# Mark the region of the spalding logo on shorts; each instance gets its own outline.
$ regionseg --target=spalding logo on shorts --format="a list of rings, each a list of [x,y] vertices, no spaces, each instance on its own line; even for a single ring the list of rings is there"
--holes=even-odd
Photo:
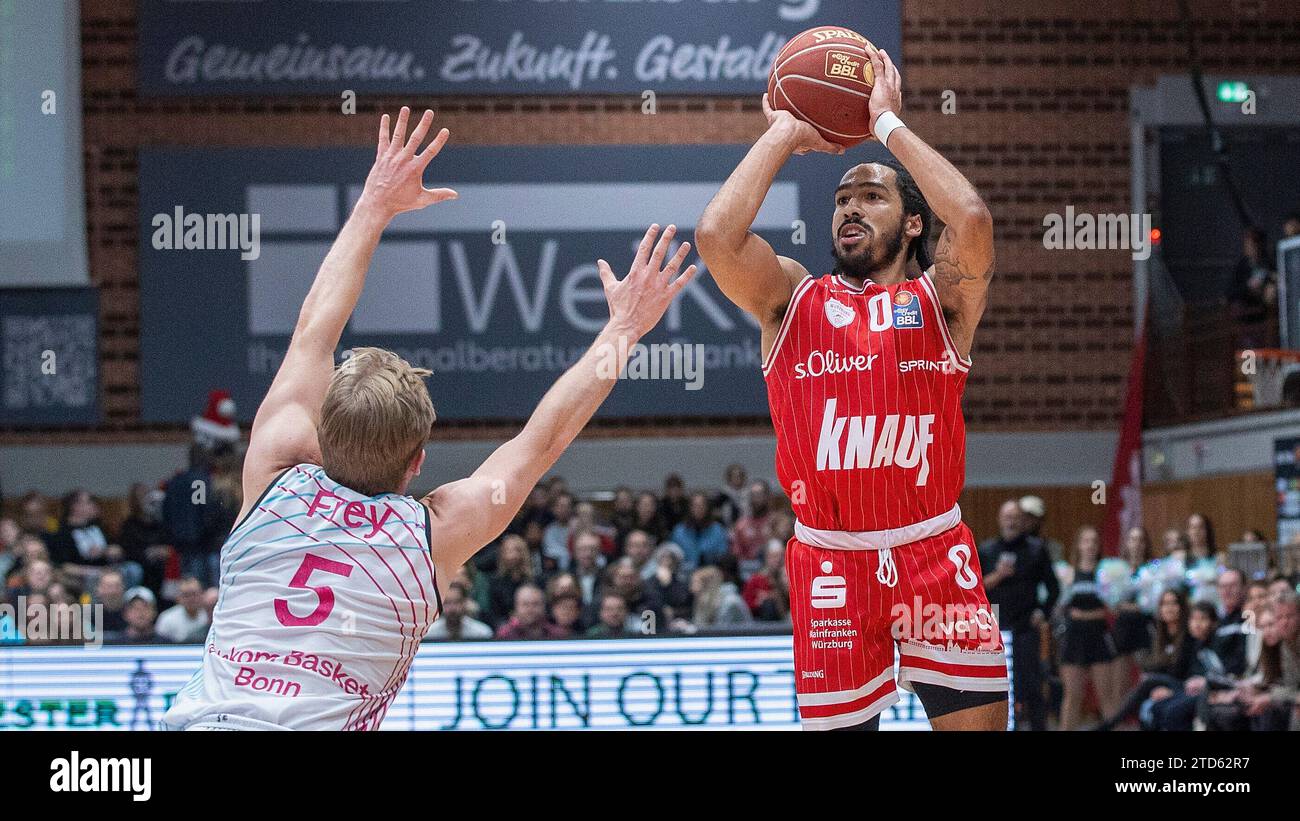
[[[958,544],[949,549],[948,556],[949,560],[955,565],[955,580],[959,587],[968,590],[972,589],[977,585],[978,580],[970,566],[971,550],[967,544]]]
[[[845,577],[838,575],[824,575],[813,579],[811,593],[811,606],[815,609],[834,609],[844,607],[847,600],[847,589]],[[824,574],[831,574],[833,567],[832,563],[828,560],[821,563],[821,569]]]

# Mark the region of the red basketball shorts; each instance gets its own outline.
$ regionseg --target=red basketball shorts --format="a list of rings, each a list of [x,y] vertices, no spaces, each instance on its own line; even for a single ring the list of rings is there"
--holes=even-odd
[[[794,642],[796,689],[801,719],[805,729],[831,729],[864,723],[898,701],[897,685],[912,692],[914,681],[965,691],[1007,691],[1008,679],[1003,645],[995,616],[985,594],[975,541],[964,522],[944,532],[888,550],[846,550],[812,546],[792,537],[787,550]],[[896,648],[900,659],[896,684],[894,664]]]

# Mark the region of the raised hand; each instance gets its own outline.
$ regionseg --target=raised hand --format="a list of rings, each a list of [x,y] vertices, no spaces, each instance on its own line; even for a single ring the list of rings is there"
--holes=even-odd
[[[610,326],[639,339],[656,325],[673,299],[695,275],[697,268],[692,264],[680,276],[676,276],[691,247],[689,243],[683,243],[665,266],[664,259],[676,229],[673,225],[668,226],[656,244],[659,228],[658,224],[650,226],[643,238],[627,277],[619,281],[605,260],[598,260],[598,267],[610,312]]]
[[[446,188],[428,189],[423,186],[422,175],[429,162],[438,154],[449,138],[449,130],[442,128],[424,149],[417,155],[416,150],[429,131],[434,115],[431,110],[426,110],[407,140],[406,131],[411,109],[403,106],[390,135],[389,129],[390,121],[388,114],[382,115],[378,137],[377,157],[364,186],[362,200],[391,217],[406,211],[418,210],[434,203],[455,199],[458,195],[454,190]]]
[[[762,99],[762,108],[769,125],[769,130],[780,130],[786,132],[794,143],[793,153],[801,155],[811,152],[819,152],[835,154],[843,154],[845,150],[844,146],[825,140],[814,126],[796,117],[789,111],[772,109],[766,92]]]
[[[869,53],[874,75],[874,82],[868,104],[871,116],[870,123],[873,130],[877,118],[886,111],[890,111],[897,115],[901,115],[901,78],[889,55],[883,50],[874,50]]]

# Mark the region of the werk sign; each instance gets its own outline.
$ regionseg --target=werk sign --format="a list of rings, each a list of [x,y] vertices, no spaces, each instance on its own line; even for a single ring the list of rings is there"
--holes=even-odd
[[[867,4],[850,0],[677,0],[668,3],[613,0],[556,3],[551,0],[440,0],[378,4],[369,0],[281,0],[250,3],[246,0],[141,0],[139,7],[138,76],[145,95],[252,94],[325,94],[337,97],[344,88],[358,93],[429,94],[643,94],[761,94],[775,55],[789,38],[820,20],[850,20],[890,54],[900,54],[901,20],[899,0],[880,0]]]
[[[380,729],[399,730],[718,728],[795,729],[799,728],[790,635],[647,638],[620,640],[517,642],[423,643],[414,660],[409,678]],[[0,647],[0,730],[151,730],[191,676],[203,652],[202,646],[167,646],[106,646],[93,652],[67,647]],[[881,729],[929,729],[923,710],[916,697],[903,691],[901,701],[882,714]],[[835,598],[834,578],[823,584],[820,596]],[[70,777],[86,768],[69,760],[63,769]]]
[[[623,273],[647,225],[676,223],[679,240],[690,240],[695,221],[743,154],[743,146],[539,146],[535,147],[449,147],[437,158],[427,177],[459,191],[459,199],[394,219],[374,257],[366,286],[337,354],[360,344],[386,347],[434,373],[429,389],[441,419],[525,419],[551,383],[584,352],[609,316],[595,263],[601,257]],[[324,149],[145,149],[140,164],[141,390],[144,422],[184,422],[213,386],[225,387],[250,417],[262,399],[286,350],[303,297],[357,196],[372,151]],[[599,413],[610,417],[766,415],[758,326],[723,296],[693,252],[702,272],[674,302]],[[873,148],[852,159],[811,155],[786,164],[759,213],[754,227],[775,249],[820,273],[830,268],[829,237],[833,188],[847,164],[873,159]],[[161,249],[152,240],[156,215],[259,214],[258,251]],[[872,323],[901,319],[884,304]]]

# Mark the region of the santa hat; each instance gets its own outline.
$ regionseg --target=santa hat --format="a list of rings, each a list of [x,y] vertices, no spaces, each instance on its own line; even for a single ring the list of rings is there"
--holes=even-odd
[[[191,422],[191,428],[196,442],[208,448],[214,448],[223,444],[231,444],[239,441],[240,429],[235,418],[236,406],[228,391],[222,390],[210,390],[206,408],[203,415],[194,417]]]

